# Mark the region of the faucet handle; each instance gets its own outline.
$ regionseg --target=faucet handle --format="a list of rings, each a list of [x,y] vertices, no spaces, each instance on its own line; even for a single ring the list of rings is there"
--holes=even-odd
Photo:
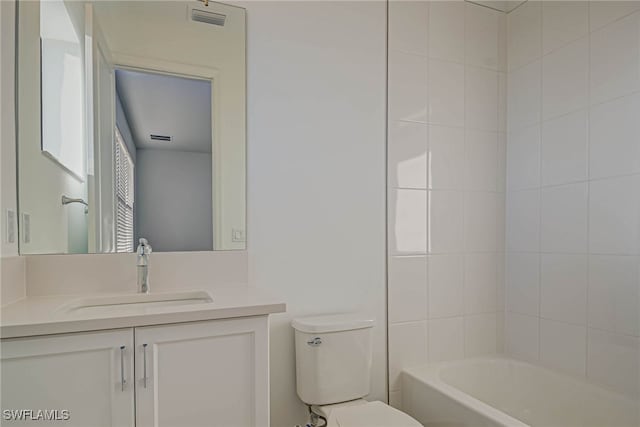
[[[147,255],[151,253],[152,252],[152,248],[151,246],[145,238],[140,238],[139,240],[139,244],[136,250],[139,256],[140,255]]]

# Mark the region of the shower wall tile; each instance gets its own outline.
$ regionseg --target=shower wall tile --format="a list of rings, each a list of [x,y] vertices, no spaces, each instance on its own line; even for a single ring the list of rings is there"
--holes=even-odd
[[[587,253],[587,228],[588,188],[586,182],[545,188],[541,192],[541,251],[557,253]]]
[[[391,119],[395,121],[399,120],[417,122],[426,122],[427,118],[427,62],[426,58],[417,55],[409,54],[403,52],[391,51],[389,55],[389,115]]]
[[[590,171],[592,178],[602,178],[628,174],[640,174],[640,119],[640,92],[601,104],[592,107],[590,114],[590,145],[589,149]]]
[[[592,253],[605,254],[640,254],[640,175],[631,175],[623,177],[595,180],[590,183],[589,216],[590,226],[589,233],[590,249]]]
[[[508,84],[506,217],[507,221],[505,349],[511,355],[540,363],[627,393],[638,393],[640,366],[640,120],[640,2],[573,2],[543,2],[541,20],[532,8],[507,15],[510,45]],[[542,50],[536,51],[533,40],[541,40]],[[537,64],[541,64],[541,75],[537,74]]]
[[[507,353],[516,357],[531,361],[536,361],[539,357],[539,318],[531,316],[523,315],[507,311],[505,317],[505,347]]]
[[[425,320],[427,315],[427,290],[425,285],[427,278],[427,256],[405,256],[403,257],[390,257],[388,267],[388,272],[389,292],[388,296],[389,310],[389,322],[402,322],[420,320]]]
[[[588,363],[587,368],[587,377],[590,379],[613,388],[621,392],[637,396],[640,392],[640,366],[638,362],[640,358],[640,338],[616,334],[593,329],[589,329],[588,333],[587,356]]]
[[[400,375],[403,368],[423,364],[427,362],[427,321],[421,321],[417,322],[395,323],[389,325],[389,387],[390,391],[396,391],[400,389]]]
[[[543,54],[546,54],[571,42],[587,35],[589,31],[589,1],[547,1],[542,3],[542,32]]]
[[[624,18],[614,22],[592,33],[590,50],[591,100],[592,105],[610,100],[614,98],[630,94],[640,90],[640,24],[640,13],[636,12]]]
[[[394,142],[388,146],[388,167],[389,185],[394,188],[407,188],[426,189],[427,185],[427,148],[428,128],[426,124],[418,123],[397,121],[390,124],[389,129],[389,140]]]
[[[589,261],[588,310],[588,325],[595,328],[632,336],[640,337],[640,257],[634,256],[606,255],[591,255]]]
[[[465,55],[465,3],[461,1],[435,1],[429,3],[430,11],[428,24],[429,40],[429,57],[444,60],[464,63]],[[390,31],[389,39],[393,39],[396,35]]]
[[[389,47],[391,51],[410,53],[418,55],[426,56],[428,51],[428,30],[425,24],[429,18],[429,6],[427,2],[409,1],[390,1],[388,15],[389,23],[389,32],[394,36],[389,38]]]
[[[429,188],[436,190],[463,190],[465,185],[465,132],[463,128],[429,125],[429,141],[428,148],[429,152],[428,161],[429,161],[428,180]]]
[[[506,310],[516,313],[532,316],[539,316],[540,310],[540,254],[536,253],[520,253],[512,252],[507,254],[506,261]]]
[[[507,152],[507,186],[508,190],[519,190],[533,188],[537,188],[540,182],[541,130],[539,125],[533,125],[508,134],[508,139],[506,148]]]
[[[503,348],[504,298],[505,186],[507,139],[506,16],[502,13],[460,0],[446,1],[391,2],[389,12],[388,222],[389,242],[389,391],[397,398],[400,386],[398,377],[403,367],[434,361],[447,360],[494,353]],[[542,62],[538,62],[537,74],[539,81]]]
[[[498,202],[499,194],[492,192],[479,192],[465,192],[465,206],[470,208],[464,209],[464,239],[465,237],[464,248],[467,253],[480,252],[489,252],[493,253],[498,250],[497,245],[498,229],[504,229],[504,221],[499,222],[500,216],[497,214],[502,207]]]
[[[428,340],[429,358],[429,362],[437,362],[464,358],[464,317],[453,317],[451,318],[435,319],[429,320]]]
[[[515,252],[538,252],[540,248],[540,190],[529,190],[510,192],[507,195],[506,207],[507,211],[506,225],[507,229],[507,250]]]
[[[429,123],[451,126],[464,126],[465,122],[465,68],[463,64],[452,62],[433,59],[429,61]]]
[[[470,3],[465,3],[465,20],[466,24],[465,29],[465,62],[470,65],[486,68],[497,71],[500,65],[499,48],[500,17],[504,14],[488,8],[482,8]]]
[[[481,68],[467,66],[465,76],[465,126],[470,129],[484,130],[489,131],[498,131],[498,72]]]
[[[585,108],[576,112],[544,122],[542,126],[540,174],[543,185],[556,185],[587,180],[588,170],[588,154],[589,132],[588,113]]]
[[[465,342],[464,345],[465,357],[476,357],[494,354],[498,351],[498,315],[495,313],[488,313],[469,316],[465,316],[464,331]]]
[[[611,0],[613,1],[593,1],[589,2],[590,31],[594,31],[621,18],[640,10],[640,1]]]
[[[465,157],[465,189],[469,190],[486,191],[495,192],[497,188],[498,158],[498,133],[474,130],[467,130],[465,137],[466,154]]]
[[[586,325],[587,305],[587,255],[553,254],[543,254],[541,260],[540,316],[543,318],[567,322],[582,325]]]
[[[588,105],[589,70],[588,66],[589,60],[589,40],[586,36],[556,50],[543,57],[542,82],[542,115],[545,120],[552,118],[584,108]]]
[[[464,313],[464,256],[460,254],[439,254],[439,255],[429,255],[429,262],[430,266],[428,274],[428,297],[429,307],[428,314],[430,319],[448,317],[459,316]]]
[[[508,74],[508,82],[507,93],[508,105],[507,109],[508,115],[508,132],[514,132],[524,127],[539,123],[541,117],[542,87],[542,61],[539,59]]]
[[[464,290],[464,306],[465,314],[472,315],[472,314],[493,313],[497,312],[497,267],[498,267],[496,254],[491,253],[483,254],[477,253],[465,255]]]
[[[396,255],[401,255],[422,254],[426,253],[427,229],[427,223],[426,219],[427,211],[427,192],[423,190],[401,189],[395,189],[390,191],[389,195],[388,206],[389,211],[388,222],[389,243],[391,254]]]
[[[542,2],[529,0],[524,4],[513,11],[508,16],[508,32],[507,36],[508,50],[508,66],[510,72],[523,66],[540,57],[542,45]]]
[[[541,319],[540,324],[540,362],[550,367],[576,375],[584,376],[586,373],[586,347],[587,331],[585,326],[581,326],[545,319]]]
[[[463,232],[464,216],[464,193],[457,191],[445,191],[429,190],[429,207],[428,212],[429,236],[428,249],[430,253],[459,253],[464,251],[464,236]]]

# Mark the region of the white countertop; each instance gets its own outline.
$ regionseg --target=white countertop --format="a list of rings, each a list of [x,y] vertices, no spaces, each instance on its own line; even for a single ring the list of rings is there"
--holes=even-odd
[[[207,290],[214,301],[196,304],[155,307],[140,307],[95,313],[65,311],[61,308],[80,298],[113,295],[106,294],[27,297],[1,308],[0,323],[0,338],[9,338],[132,327],[185,322],[265,315],[284,312],[286,308],[286,304],[262,291],[248,286],[228,286]]]

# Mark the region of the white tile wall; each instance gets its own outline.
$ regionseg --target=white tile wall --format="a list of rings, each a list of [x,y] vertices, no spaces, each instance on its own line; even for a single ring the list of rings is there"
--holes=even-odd
[[[585,108],[572,113],[544,122],[542,127],[540,175],[543,185],[549,185],[564,184],[572,182],[585,181],[588,175],[589,132],[588,121],[588,112]]]
[[[435,1],[428,2],[430,10],[428,25],[429,43],[429,57],[463,63],[465,55],[465,4],[460,1]],[[395,39],[395,34],[391,28],[388,36],[390,40]],[[424,26],[426,22],[420,23]]]
[[[505,314],[505,349],[508,354],[530,361],[534,361],[539,359],[539,329],[540,319],[537,317],[519,314],[514,312],[507,311]]]
[[[530,0],[510,13],[508,17],[508,21],[507,25],[508,29],[507,39],[508,49],[508,67],[511,72],[539,58],[541,54],[542,45],[541,41],[542,27],[542,2]]]
[[[464,317],[451,317],[453,318],[434,319],[429,321],[428,338],[428,357],[430,362],[436,362],[450,360],[460,359],[464,357]]]
[[[536,253],[525,253],[509,252],[506,257],[506,310],[518,313],[526,314],[532,316],[538,316],[540,312],[540,254]]]
[[[589,231],[590,247],[591,252],[605,254],[640,254],[640,174],[593,181],[590,184],[589,211],[590,227]]]
[[[427,222],[426,218],[427,212],[427,196],[426,191],[422,190],[404,189],[395,189],[389,192],[389,244],[391,253],[395,255],[420,254],[426,254],[427,236]]]
[[[505,346],[508,353],[576,375],[585,375],[589,379],[628,393],[640,393],[640,1],[544,2],[539,13],[539,5],[531,2],[508,15],[509,40],[507,174],[507,232]]]
[[[389,383],[390,391],[396,391],[400,389],[400,375],[403,367],[413,366],[427,362],[427,322],[423,321],[418,322],[394,323],[389,324],[389,358],[394,362],[389,364]]]
[[[576,325],[544,319],[540,320],[540,359],[545,365],[577,375],[586,375],[586,327],[583,325]]]
[[[587,2],[580,2],[574,5],[572,1],[547,1],[542,3],[542,33],[543,53],[546,54],[586,35],[589,30],[589,10]]]
[[[589,261],[589,273],[588,296],[589,303],[588,320],[589,326],[600,329],[632,336],[640,336],[640,257],[634,256],[606,255],[591,255]]]
[[[388,148],[388,167],[389,185],[395,188],[415,188],[426,189],[427,178],[425,173],[427,162],[427,128],[426,124],[398,121],[392,123],[389,129],[389,138],[397,142]]]
[[[397,375],[406,365],[493,353],[499,350],[628,392],[639,392],[640,348],[640,72],[640,2],[529,1],[507,15],[460,1],[390,2],[389,162],[390,264],[389,275],[390,391],[399,402]]]
[[[502,13],[461,1],[395,2],[390,3],[389,52],[389,137],[388,141],[389,177],[389,356],[390,394],[397,402],[399,389],[398,376],[404,366],[495,353],[502,343],[503,307],[504,194],[506,167],[506,95],[505,53],[506,17]],[[426,116],[421,112],[426,105]]]
[[[589,155],[590,163],[589,167],[592,178],[602,178],[628,174],[636,174],[640,173],[640,125],[640,92],[594,106],[590,112],[590,150]]]
[[[408,256],[406,257],[391,257],[388,268],[389,293],[388,297],[389,309],[389,322],[403,322],[415,320],[425,320],[427,315],[427,290],[424,284],[427,280],[427,256]]]
[[[508,116],[508,123],[507,125],[509,132],[514,132],[526,126],[538,123],[540,121],[542,96],[541,90],[542,86],[542,61],[539,59],[522,67],[510,72],[508,76],[508,85],[507,92],[508,104],[507,108]]]
[[[390,51],[389,58],[389,115],[392,120],[399,121],[426,122],[427,116],[427,61],[425,57],[417,55],[394,51]]]
[[[591,33],[590,42],[590,51],[591,95],[590,100],[593,105],[599,103],[636,92],[640,89],[640,74],[638,70],[640,59],[640,49],[638,49],[638,41],[640,37],[640,14],[634,13],[626,17],[605,26]]]
[[[511,190],[518,190],[538,187],[540,180],[540,172],[541,130],[539,125],[534,125],[511,132],[508,136],[507,155],[507,187]]]
[[[429,307],[428,315],[430,319],[437,318],[457,316],[461,316],[464,312],[464,256],[461,254],[441,254],[437,255],[430,255],[429,260],[429,269],[427,286]]]
[[[588,189],[585,182],[545,188],[541,189],[541,252],[587,253],[587,205]]]
[[[429,60],[429,98],[428,103],[429,115],[429,122],[433,124],[437,124],[462,127],[465,123],[465,68],[463,64],[435,59]]]
[[[428,159],[429,165],[427,169],[428,173],[428,184],[430,189],[438,190],[442,189],[451,190],[460,190],[464,189],[465,181],[465,132],[463,128],[447,127],[434,125],[430,125],[429,130]]]
[[[559,254],[543,254],[541,260],[541,271],[540,316],[543,318],[584,325],[586,324],[587,308],[587,255]]]
[[[586,107],[588,102],[588,95],[589,73],[588,64],[589,58],[588,39],[583,37],[544,56],[542,72],[543,77],[542,106],[542,114],[544,120],[556,117]]]

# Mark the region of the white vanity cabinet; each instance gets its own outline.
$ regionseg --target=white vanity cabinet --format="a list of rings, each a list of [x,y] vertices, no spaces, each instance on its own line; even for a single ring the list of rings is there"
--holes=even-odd
[[[173,427],[207,426],[234,427],[267,426],[269,418],[268,351],[268,325],[266,316],[232,320],[225,320],[145,327],[135,328],[136,356],[136,426]]]
[[[59,425],[85,427],[90,426],[134,426],[133,341],[133,328],[108,331],[80,333],[1,340],[2,425]],[[69,421],[6,421],[4,410],[58,410],[61,417],[61,410],[69,410]]]
[[[242,318],[179,323],[104,331],[43,336],[2,340],[2,409],[68,409],[71,420],[61,423],[67,426],[108,426],[201,427],[205,426],[236,427],[269,426],[268,345],[268,316]],[[2,425],[29,425],[24,423],[2,420]],[[34,421],[34,425],[48,425],[40,421]]]

